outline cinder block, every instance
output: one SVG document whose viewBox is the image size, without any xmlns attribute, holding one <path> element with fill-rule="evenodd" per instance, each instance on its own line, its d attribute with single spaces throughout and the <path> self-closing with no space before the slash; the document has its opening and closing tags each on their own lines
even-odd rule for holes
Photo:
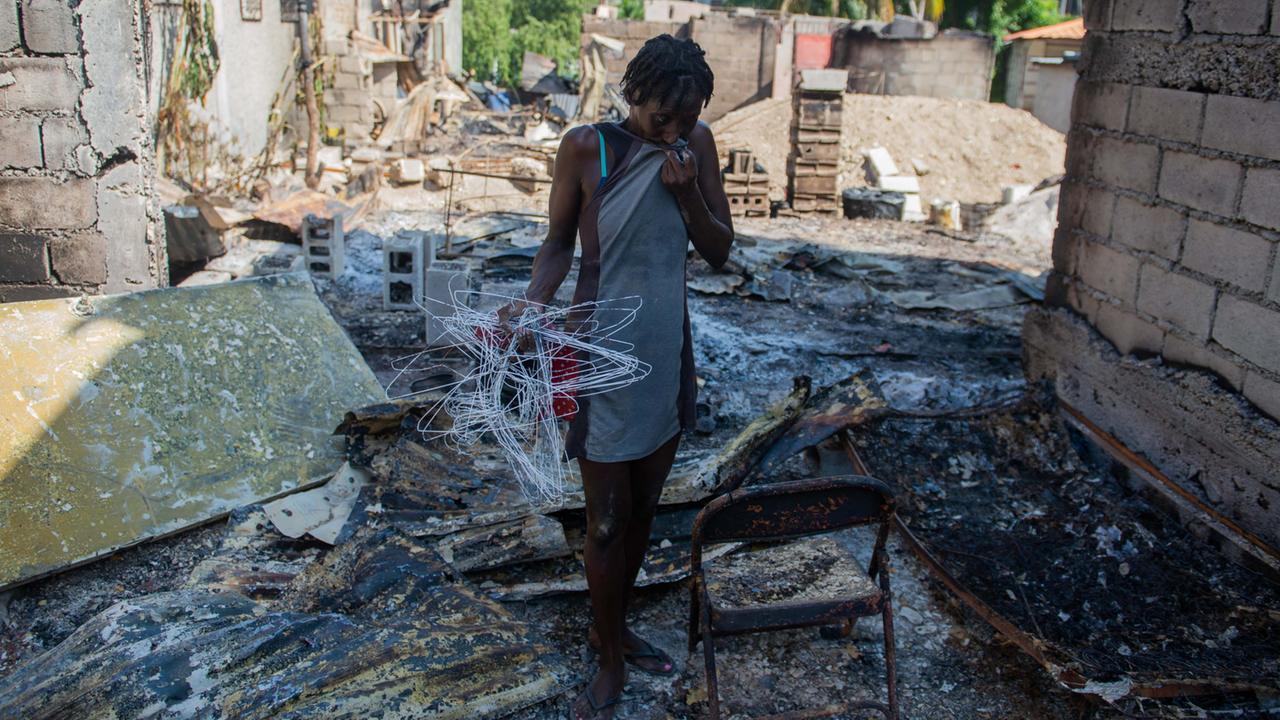
<svg viewBox="0 0 1280 720">
<path fill-rule="evenodd" d="M 1162 347 L 1164 334 L 1158 327 L 1135 314 L 1108 303 L 1103 303 L 1098 310 L 1096 324 L 1098 331 L 1112 343 L 1121 354 L 1145 353 L 1154 355 L 1160 353 Z"/>
<path fill-rule="evenodd" d="M 1240 206 L 1240 216 L 1250 223 L 1268 228 L 1280 230 L 1280 170 L 1264 168 L 1249 168 L 1246 174 L 1245 183 Z"/>
<path fill-rule="evenodd" d="M 1077 83 L 1072 109 L 1072 122 L 1119 131 L 1124 129 L 1130 103 L 1131 86 L 1122 84 L 1087 81 L 1082 80 Z"/>
<path fill-rule="evenodd" d="M 0 302 L 6 303 L 13 302 L 21 302 L 71 296 L 77 294 L 76 289 L 49 285 L 0 285 Z"/>
<path fill-rule="evenodd" d="M 43 237 L 26 234 L 0 234 L 0 282 L 17 282 L 36 283 L 48 281 L 49 277 L 47 242 Z"/>
<path fill-rule="evenodd" d="M 51 54 L 70 54 L 79 52 L 76 21 L 70 4 L 64 0 L 22 0 L 22 23 L 26 45 L 31 52 Z"/>
<path fill-rule="evenodd" d="M 1092 169 L 1092 176 L 1099 181 L 1112 185 L 1148 194 L 1155 194 L 1159 163 L 1159 150 L 1157 146 L 1123 141 L 1108 137 L 1099 139 L 1096 146 Z"/>
<path fill-rule="evenodd" d="M 1193 32 L 1223 34 L 1257 34 L 1265 32 L 1267 13 L 1267 0 L 1189 0 L 1187 14 Z"/>
<path fill-rule="evenodd" d="M 39 120 L 31 117 L 5 117 L 0 119 L 0 152 L 0 167 L 24 169 L 42 166 Z"/>
<path fill-rule="evenodd" d="M 423 301 L 424 285 L 426 274 L 434 260 L 434 244 L 425 232 L 402 230 L 385 240 L 383 246 L 383 307 L 387 310 L 417 310 Z"/>
<path fill-rule="evenodd" d="M 361 90 L 364 86 L 360 75 L 342 72 L 334 74 L 333 87 L 344 90 Z"/>
<path fill-rule="evenodd" d="M 369 108 L 344 105 L 325 105 L 325 120 L 331 124 L 364 123 L 372 122 L 372 114 Z"/>
<path fill-rule="evenodd" d="M 1206 96 L 1202 93 L 1147 87 L 1134 87 L 1126 128 L 1132 132 L 1164 139 L 1190 143 L 1196 142 L 1199 136 L 1200 125 Z"/>
<path fill-rule="evenodd" d="M 1097 188 L 1090 188 L 1085 195 L 1084 206 L 1080 215 L 1079 227 L 1087 232 L 1100 237 L 1106 237 L 1111 235 L 1116 197 L 1107 191 Z"/>
<path fill-rule="evenodd" d="M 1208 338 L 1212 321 L 1216 292 L 1212 286 L 1190 277 L 1166 271 L 1148 263 L 1142 267 L 1140 292 L 1137 305 L 1138 309 L 1199 338 Z"/>
<path fill-rule="evenodd" d="M 1224 347 L 1238 354 L 1251 362 L 1272 372 L 1280 372 L 1280 312 L 1225 294 L 1219 300 L 1214 323 L 1213 338 Z"/>
<path fill-rule="evenodd" d="M 1274 36 L 1280 36 L 1280 0 L 1275 0 L 1271 15 L 1271 21 L 1270 34 Z"/>
<path fill-rule="evenodd" d="M 1212 370 L 1238 392 L 1244 383 L 1244 372 L 1243 368 L 1215 346 L 1198 339 L 1189 341 L 1180 337 L 1172 331 L 1165 334 L 1162 356 L 1170 364 L 1184 365 Z"/>
<path fill-rule="evenodd" d="M 365 71 L 361 58 L 356 55 L 341 56 L 338 60 L 338 68 L 339 74 L 352 74 L 358 76 L 363 75 Z"/>
<path fill-rule="evenodd" d="M 1244 383 L 1243 392 L 1244 396 L 1266 414 L 1275 419 L 1280 420 L 1280 383 L 1273 380 L 1256 371 L 1252 370 L 1247 373 Z"/>
<path fill-rule="evenodd" d="M 97 229 L 107 238 L 107 280 L 103 287 L 106 292 L 129 292 L 156 286 L 163 271 L 156 269 L 151 246 L 148 242 L 148 228 L 147 199 L 140 193 L 141 185 L 137 163 L 129 163 L 110 170 L 98 183 L 97 207 L 99 219 Z"/>
<path fill-rule="evenodd" d="M 426 343 L 428 347 L 439 347 L 452 344 L 453 340 L 446 335 L 443 318 L 451 317 L 456 314 L 455 293 L 468 290 L 470 286 L 469 266 L 465 262 L 455 261 L 436 261 L 431 265 L 426 274 L 423 305 L 426 309 Z"/>
<path fill-rule="evenodd" d="M 36 229 L 78 229 L 91 227 L 98 218 L 95 198 L 95 186 L 92 181 L 80 178 L 71 178 L 65 181 L 48 177 L 0 177 L 0 224 L 14 227 Z"/>
<path fill-rule="evenodd" d="M 1177 260 L 1186 226 L 1186 218 L 1176 210 L 1163 207 L 1152 207 L 1129 198 L 1120 198 L 1117 202 L 1111 232 L 1112 239 L 1134 249 L 1153 253 L 1171 260 Z"/>
<path fill-rule="evenodd" d="M 1159 185 L 1159 195 L 1170 201 L 1225 217 L 1234 217 L 1236 194 L 1243 175 L 1242 168 L 1236 163 L 1229 160 L 1206 158 L 1187 153 L 1168 151 L 1164 156 Z"/>
<path fill-rule="evenodd" d="M 345 271 L 345 238 L 341 214 L 330 218 L 322 218 L 315 215 L 307 215 L 303 220 L 301 230 L 304 260 L 307 268 L 312 274 L 336 278 Z"/>
<path fill-rule="evenodd" d="M 866 162 L 869 178 L 874 183 L 878 178 L 898 175 L 898 169 L 889 152 L 885 148 L 877 147 L 862 151 Z"/>
<path fill-rule="evenodd" d="M 328 88 L 324 92 L 324 102 L 328 105 L 340 105 L 361 106 L 368 103 L 369 96 L 367 92 L 356 90 L 352 90 Z"/>
<path fill-rule="evenodd" d="M 1136 258 L 1114 250 L 1104 245 L 1087 240 L 1082 239 L 1077 256 L 1077 275 L 1085 284 L 1118 300 L 1127 307 L 1133 307 L 1135 301 L 1140 263 Z"/>
<path fill-rule="evenodd" d="M 0 89 L 0 110 L 16 111 L 21 110 L 75 110 L 83 86 L 82 67 L 80 58 L 44 57 L 10 57 L 0 59 L 0 73 L 9 72 L 13 74 L 15 82 Z"/>
<path fill-rule="evenodd" d="M 20 43 L 20 34 L 17 10 L 17 3 L 12 0 L 7 0 L 0 4 L 0 52 L 7 52 L 17 47 Z"/>
<path fill-rule="evenodd" d="M 42 124 L 41 135 L 45 167 L 52 170 L 69 170 L 85 175 L 92 174 L 93 167 L 83 167 L 76 149 L 88 142 L 87 132 L 77 117 L 56 117 L 45 119 Z"/>
<path fill-rule="evenodd" d="M 95 231 L 55 239 L 50 242 L 50 252 L 53 275 L 62 283 L 68 285 L 98 285 L 106 282 L 107 272 L 107 242 L 105 237 Z"/>
<path fill-rule="evenodd" d="M 1181 262 L 1186 267 L 1232 284 L 1250 292 L 1260 292 L 1265 290 L 1270 267 L 1273 244 L 1260 236 L 1211 223 L 1192 219 L 1190 223 Z"/>
<path fill-rule="evenodd" d="M 1181 9 L 1182 0 L 1113 0 L 1112 5 L 1111 29 L 1119 31 L 1128 30 L 1142 31 L 1175 32 L 1180 31 L 1182 22 Z"/>
<path fill-rule="evenodd" d="M 1208 99 L 1201 143 L 1207 147 L 1280 161 L 1280 102 L 1224 95 L 1211 95 Z"/>
<path fill-rule="evenodd" d="M 1083 4 L 1084 22 L 1087 30 L 1097 32 L 1111 30 L 1112 0 L 1091 0 Z"/>
</svg>

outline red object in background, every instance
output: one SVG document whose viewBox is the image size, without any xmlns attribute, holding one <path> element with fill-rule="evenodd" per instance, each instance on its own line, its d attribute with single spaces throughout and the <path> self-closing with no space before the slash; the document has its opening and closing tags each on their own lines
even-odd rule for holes
<svg viewBox="0 0 1280 720">
<path fill-rule="evenodd" d="M 566 382 L 577 378 L 580 371 L 579 362 L 572 349 L 562 345 L 553 351 L 551 374 L 553 384 Z M 558 418 L 571 422 L 576 416 L 578 406 L 572 392 L 555 392 L 552 401 L 553 411 Z"/>
<path fill-rule="evenodd" d="M 796 34 L 795 39 L 793 67 L 795 71 L 810 69 L 820 69 L 829 67 L 832 54 L 832 34 Z"/>
</svg>

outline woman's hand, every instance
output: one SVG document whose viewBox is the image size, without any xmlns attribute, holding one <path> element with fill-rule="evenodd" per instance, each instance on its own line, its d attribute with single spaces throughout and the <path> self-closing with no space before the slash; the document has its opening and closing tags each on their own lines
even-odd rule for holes
<svg viewBox="0 0 1280 720">
<path fill-rule="evenodd" d="M 678 198 L 688 198 L 697 194 L 699 190 L 697 182 L 698 178 L 698 167 L 696 158 L 691 149 L 686 148 L 681 150 L 666 150 L 667 158 L 660 171 L 660 178 L 664 185 Z"/>
<path fill-rule="evenodd" d="M 533 347 L 532 334 L 526 330 L 517 332 L 513 324 L 513 320 L 518 320 L 528 308 L 536 308 L 537 304 L 522 298 L 516 298 L 506 305 L 498 309 L 497 316 L 500 330 L 508 335 L 516 335 L 517 345 L 517 351 L 528 353 Z"/>
</svg>

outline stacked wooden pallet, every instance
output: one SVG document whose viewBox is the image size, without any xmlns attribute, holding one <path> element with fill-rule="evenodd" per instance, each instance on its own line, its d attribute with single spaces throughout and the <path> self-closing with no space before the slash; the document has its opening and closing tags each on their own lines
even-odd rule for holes
<svg viewBox="0 0 1280 720">
<path fill-rule="evenodd" d="M 729 163 L 723 175 L 723 183 L 733 216 L 768 216 L 770 209 L 768 194 L 769 179 L 767 173 L 756 171 L 756 163 L 753 153 L 748 150 L 738 149 L 729 151 Z"/>
<path fill-rule="evenodd" d="M 835 213 L 840 210 L 839 191 L 839 165 L 841 145 L 844 79 L 828 77 L 833 71 L 816 71 L 824 75 L 811 78 L 809 70 L 793 95 L 792 149 L 790 166 L 789 189 L 792 210 L 802 213 L 812 212 Z"/>
</svg>

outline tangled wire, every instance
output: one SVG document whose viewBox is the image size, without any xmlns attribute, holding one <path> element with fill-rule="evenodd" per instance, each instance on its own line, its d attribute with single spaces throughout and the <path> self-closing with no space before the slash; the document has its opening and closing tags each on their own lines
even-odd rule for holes
<svg viewBox="0 0 1280 720">
<path fill-rule="evenodd" d="M 652 368 L 630 354 L 633 346 L 614 337 L 633 320 L 642 303 L 638 297 L 583 303 L 563 308 L 531 303 L 527 309 L 504 326 L 495 314 L 473 310 L 465 301 L 468 296 L 487 296 L 510 302 L 513 298 L 471 291 L 458 291 L 433 314 L 441 322 L 451 347 L 473 361 L 470 370 L 459 379 L 418 392 L 445 392 L 419 422 L 418 429 L 426 439 L 443 439 L 460 447 L 471 447 L 488 434 L 494 438 L 510 464 L 528 500 L 536 506 L 558 504 L 564 495 L 564 442 L 558 421 L 572 419 L 579 409 L 578 399 L 623 387 L 646 377 Z M 441 411 L 453 420 L 447 430 L 432 429 Z M 417 356 L 400 369 L 401 374 L 409 370 Z"/>
</svg>

